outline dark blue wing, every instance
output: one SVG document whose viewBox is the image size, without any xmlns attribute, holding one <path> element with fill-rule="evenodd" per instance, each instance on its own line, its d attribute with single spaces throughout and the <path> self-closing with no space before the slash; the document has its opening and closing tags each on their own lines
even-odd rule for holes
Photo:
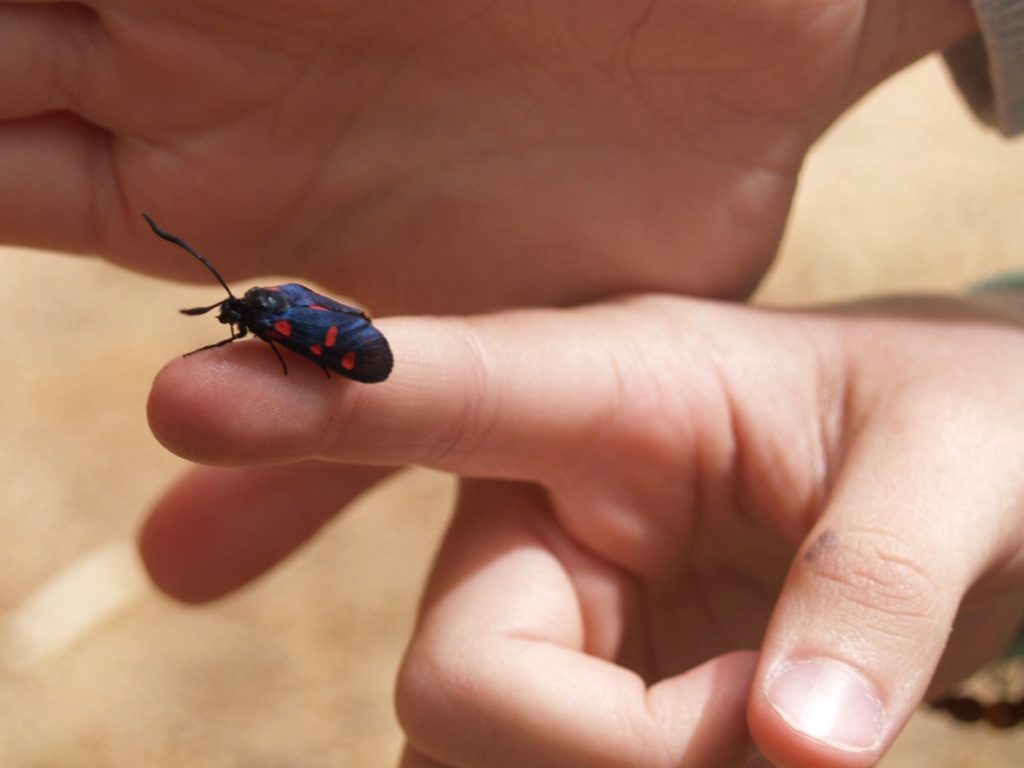
<svg viewBox="0 0 1024 768">
<path fill-rule="evenodd" d="M 278 343 L 296 353 L 312 360 L 325 368 L 357 381 L 369 383 L 384 381 L 393 369 L 393 358 L 388 342 L 362 311 L 316 293 L 298 284 L 287 284 L 263 289 L 278 292 L 286 298 L 286 306 L 281 312 L 263 313 L 251 329 L 260 338 Z"/>
<path fill-rule="evenodd" d="M 276 286 L 267 287 L 263 290 L 273 290 L 284 296 L 291 307 L 307 307 L 328 310 L 340 313 L 357 315 L 369 320 L 368 316 L 360 309 L 341 303 L 299 284 L 292 283 Z"/>
</svg>

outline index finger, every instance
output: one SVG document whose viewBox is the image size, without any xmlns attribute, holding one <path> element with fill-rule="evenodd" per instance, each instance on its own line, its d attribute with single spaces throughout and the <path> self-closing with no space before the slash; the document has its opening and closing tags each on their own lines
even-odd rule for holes
<svg viewBox="0 0 1024 768">
<path fill-rule="evenodd" d="M 400 318 L 377 323 L 390 340 L 396 363 L 390 378 L 381 384 L 363 385 L 324 377 L 318 366 L 296 359 L 285 378 L 275 357 L 259 342 L 234 344 L 169 364 L 157 377 L 149 403 L 150 423 L 157 438 L 171 450 L 191 460 L 219 464 L 276 462 L 315 458 L 363 464 L 421 464 L 468 475 L 537 480 L 559 463 L 556 459 L 577 454 L 622 419 L 631 386 L 622 370 L 644 355 L 646 328 L 638 299 L 569 311 L 531 310 L 470 319 Z M 691 386 L 700 373 L 690 365 L 684 378 Z"/>
</svg>

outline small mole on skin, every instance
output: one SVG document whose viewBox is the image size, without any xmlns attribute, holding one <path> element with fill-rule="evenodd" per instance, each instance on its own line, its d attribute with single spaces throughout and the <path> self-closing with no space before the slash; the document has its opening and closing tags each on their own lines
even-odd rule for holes
<svg viewBox="0 0 1024 768">
<path fill-rule="evenodd" d="M 832 552 L 840 549 L 837 533 L 831 530 L 826 530 L 821 533 L 804 553 L 803 558 L 804 562 L 812 562 L 825 552 Z"/>
</svg>

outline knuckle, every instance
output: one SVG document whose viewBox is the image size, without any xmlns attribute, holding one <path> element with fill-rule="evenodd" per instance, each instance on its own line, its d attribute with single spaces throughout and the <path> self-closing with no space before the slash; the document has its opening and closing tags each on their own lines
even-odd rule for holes
<svg viewBox="0 0 1024 768">
<path fill-rule="evenodd" d="M 932 575 L 920 564 L 922 555 L 893 532 L 876 530 L 823 531 L 804 553 L 802 566 L 805 573 L 819 582 L 830 598 L 840 600 L 855 608 L 860 623 L 877 623 L 875 628 L 886 633 L 897 632 L 908 623 L 937 620 L 940 615 L 940 586 Z"/>
<path fill-rule="evenodd" d="M 437 737 L 444 732 L 446 719 L 466 696 L 464 692 L 460 693 L 459 678 L 432 656 L 411 652 L 403 662 L 396 681 L 394 694 L 395 712 L 400 726 L 410 741 L 420 747 L 430 747 Z"/>
</svg>

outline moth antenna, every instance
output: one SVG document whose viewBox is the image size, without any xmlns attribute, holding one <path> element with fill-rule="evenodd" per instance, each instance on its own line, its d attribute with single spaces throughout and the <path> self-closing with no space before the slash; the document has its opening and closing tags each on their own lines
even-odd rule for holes
<svg viewBox="0 0 1024 768">
<path fill-rule="evenodd" d="M 205 266 L 212 273 L 227 292 L 231 298 L 236 298 L 224 279 L 212 264 L 183 240 L 176 236 L 161 229 L 147 213 L 143 212 L 142 215 L 156 235 L 163 239 L 172 243 L 183 249 L 192 255 Z"/>
<path fill-rule="evenodd" d="M 223 300 L 210 306 L 185 309 L 178 310 L 183 314 L 193 316 L 207 313 L 215 309 L 223 306 L 228 300 Z"/>
</svg>

